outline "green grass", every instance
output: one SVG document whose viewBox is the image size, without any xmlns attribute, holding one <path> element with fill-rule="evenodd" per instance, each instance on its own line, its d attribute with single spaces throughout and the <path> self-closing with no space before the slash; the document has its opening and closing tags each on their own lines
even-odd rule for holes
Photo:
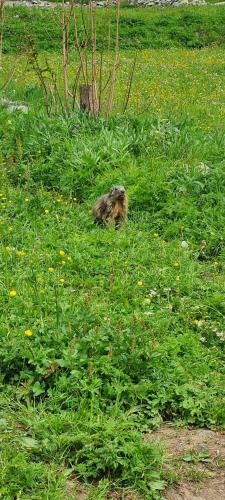
<svg viewBox="0 0 225 500">
<path fill-rule="evenodd" d="M 175 47 L 182 48 L 199 48 L 213 46 L 224 46 L 225 34 L 225 7 L 206 7 L 159 9 L 122 8 L 121 12 L 120 29 L 120 45 L 121 49 L 169 48 Z M 6 16 L 4 30 L 4 52 L 13 53 L 19 49 L 23 52 L 28 46 L 28 37 L 33 37 L 38 50 L 53 51 L 61 49 L 61 40 L 59 14 L 56 10 L 32 9 L 14 7 L 12 12 L 11 8 L 6 9 Z M 108 23 L 101 23 L 103 11 L 98 8 L 96 12 L 97 24 L 97 46 L 101 47 L 102 33 L 102 27 Z M 111 27 L 112 45 L 115 39 L 116 26 L 115 9 L 111 9 L 107 15 L 111 20 Z M 80 27 L 80 37 L 85 36 Z M 73 43 L 73 38 L 71 34 L 71 46 Z M 78 11 L 78 20 L 80 20 L 80 15 Z"/>
<path fill-rule="evenodd" d="M 119 113 L 127 72 L 135 51 L 121 51 L 122 64 L 118 74 L 114 115 L 109 122 L 91 120 L 76 113 L 67 120 L 60 115 L 47 118 L 43 110 L 43 97 L 36 78 L 23 56 L 3 96 L 28 101 L 30 108 L 28 115 L 0 111 L 0 286 L 1 448 L 0 471 L 0 499 L 56 499 L 75 498 L 81 482 L 90 499 L 106 499 L 111 491 L 138 493 L 136 498 L 159 499 L 169 475 L 163 469 L 163 451 L 144 441 L 144 432 L 164 421 L 210 428 L 224 428 L 225 403 L 224 392 L 225 240 L 224 217 L 225 178 L 224 169 L 224 48 L 209 47 L 202 50 L 175 49 L 139 51 L 129 114 L 121 117 Z M 89 213 L 94 200 L 116 183 L 125 184 L 130 204 L 128 222 L 118 231 L 96 228 Z M 61 86 L 60 55 L 50 51 L 48 57 Z M 4 56 L 1 84 L 15 63 L 13 54 Z M 131 15 L 149 16 L 147 12 L 128 9 Z M 69 77 L 71 82 L 74 69 L 70 60 Z M 160 14 L 152 10 L 154 19 Z M 45 54 L 39 54 L 43 64 Z"/>
<path fill-rule="evenodd" d="M 20 490 L 35 499 L 37 482 L 46 494 L 47 487 L 62 499 L 67 471 L 84 481 L 106 477 L 110 486 L 138 488 L 146 498 L 157 498 L 154 489 L 161 488 L 159 451 L 142 443 L 138 432 L 170 419 L 200 426 L 224 426 L 224 337 L 218 336 L 223 328 L 225 308 L 223 290 L 224 268 L 223 262 L 224 248 L 223 201 L 225 186 L 223 170 L 223 135 L 202 132 L 185 120 L 176 123 L 152 118 L 114 120 L 107 126 L 74 118 L 67 123 L 62 119 L 47 119 L 42 116 L 10 116 L 1 114 L 2 168 L 1 214 L 1 360 L 3 405 L 9 408 L 9 401 L 14 398 L 13 409 L 9 413 L 3 408 L 4 469 L 2 496 L 9 498 Z M 95 229 L 88 212 L 93 200 L 115 182 L 126 184 L 130 201 L 129 223 L 120 231 Z M 26 479 L 28 463 L 34 479 Z M 203 239 L 208 243 L 204 249 L 198 249 Z M 188 241 L 188 249 L 181 248 L 182 240 Z M 17 292 L 16 298 L 8 295 L 13 289 Z M 33 331 L 30 337 L 25 335 L 26 330 Z M 75 135 L 71 131 L 79 124 Z M 46 462 L 52 464 L 46 471 Z M 59 473 L 53 481 L 56 468 Z"/>
</svg>

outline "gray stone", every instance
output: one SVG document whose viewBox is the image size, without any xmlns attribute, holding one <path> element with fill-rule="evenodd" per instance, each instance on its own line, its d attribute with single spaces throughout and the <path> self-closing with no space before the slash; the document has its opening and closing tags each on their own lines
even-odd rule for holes
<svg viewBox="0 0 225 500">
<path fill-rule="evenodd" d="M 22 102 L 12 101 L 8 99 L 3 99 L 0 99 L 0 105 L 5 106 L 6 106 L 6 111 L 10 113 L 16 111 L 14 110 L 18 110 L 24 113 L 28 113 L 28 106 L 27 104 Z"/>
<path fill-rule="evenodd" d="M 144 7 L 159 6 L 163 7 L 170 6 L 175 6 L 196 5 L 206 5 L 206 1 L 204 0 L 129 0 L 129 4 L 133 6 Z"/>
<path fill-rule="evenodd" d="M 177 7 L 175 6 L 196 5 L 207 5 L 207 2 L 204 0 L 128 0 L 129 5 L 133 6 L 144 7 L 148 7 L 157 6 L 161 7 L 172 6 Z M 18 5 L 25 6 L 33 8 L 53 8 L 60 7 L 60 3 L 50 2 L 43 0 L 5 0 L 5 5 L 10 6 L 14 6 Z M 98 0 L 93 3 L 93 8 L 102 8 L 108 5 L 114 5 L 117 3 L 116 0 L 111 0 L 108 4 L 107 0 Z M 75 3 L 74 6 L 78 8 L 81 6 Z M 69 5 L 68 0 L 65 4 L 67 8 Z M 220 3 L 213 5 L 223 5 L 225 2 Z M 88 5 L 84 4 L 84 7 L 88 7 Z"/>
</svg>

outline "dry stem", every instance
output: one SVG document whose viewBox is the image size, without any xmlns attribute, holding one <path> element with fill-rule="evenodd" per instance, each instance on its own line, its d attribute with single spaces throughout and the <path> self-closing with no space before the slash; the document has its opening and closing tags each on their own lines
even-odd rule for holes
<svg viewBox="0 0 225 500">
<path fill-rule="evenodd" d="M 107 107 L 107 118 L 108 118 L 112 108 L 116 78 L 116 71 L 118 66 L 119 52 L 119 27 L 120 7 L 120 0 L 117 0 L 117 10 L 116 31 L 116 38 L 115 53 L 115 57 L 112 72 L 111 84 L 110 86 L 108 102 Z"/>
</svg>

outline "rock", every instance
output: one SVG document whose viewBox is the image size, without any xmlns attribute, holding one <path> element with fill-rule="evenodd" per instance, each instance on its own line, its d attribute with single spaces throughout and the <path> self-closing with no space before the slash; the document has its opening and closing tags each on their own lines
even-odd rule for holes
<svg viewBox="0 0 225 500">
<path fill-rule="evenodd" d="M 189 0 L 179 0 L 177 1 L 178 0 L 174 1 L 172 5 L 175 6 L 181 6 L 188 5 L 189 4 Z"/>
<path fill-rule="evenodd" d="M 129 0 L 129 5 L 135 6 L 146 7 L 157 6 L 161 7 L 172 6 L 199 5 L 206 5 L 206 1 L 204 0 Z"/>
<path fill-rule="evenodd" d="M 201 5 L 207 5 L 207 2 L 204 0 L 128 0 L 128 4 L 131 6 L 144 7 L 149 7 L 156 6 L 160 7 L 175 6 L 173 7 L 181 6 L 192 5 L 190 6 Z M 59 3 L 51 2 L 44 0 L 5 0 L 5 5 L 10 6 L 14 6 L 18 5 L 36 8 L 53 8 L 61 6 Z M 115 0 L 110 0 L 109 2 L 106 0 L 96 0 L 92 4 L 94 8 L 102 8 L 108 5 L 112 6 L 116 5 L 117 1 Z M 74 7 L 80 8 L 80 4 L 74 3 Z M 69 7 L 69 2 L 65 2 L 65 7 Z M 88 0 L 87 4 L 83 4 L 84 7 L 88 7 Z M 221 4 L 213 4 L 216 5 L 221 5 L 225 2 L 221 2 Z"/>
<path fill-rule="evenodd" d="M 22 6 L 32 8 L 54 8 L 59 6 L 60 4 L 43 0 L 5 0 L 4 5 L 13 7 L 16 6 Z"/>
<path fill-rule="evenodd" d="M 188 4 L 189 2 L 189 4 L 194 6 L 195 5 L 205 5 L 208 3 L 204 0 L 189 0 Z"/>
<path fill-rule="evenodd" d="M 24 113 L 28 113 L 28 105 L 25 103 L 13 101 L 11 101 L 8 99 L 0 99 L 0 105 L 5 106 L 6 106 L 7 109 L 5 110 L 10 113 L 16 111 L 14 110 L 18 110 Z"/>
</svg>

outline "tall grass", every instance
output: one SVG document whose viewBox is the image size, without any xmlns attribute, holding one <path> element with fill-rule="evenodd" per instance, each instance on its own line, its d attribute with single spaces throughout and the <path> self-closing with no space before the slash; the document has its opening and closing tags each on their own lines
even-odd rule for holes
<svg viewBox="0 0 225 500">
<path fill-rule="evenodd" d="M 1 332 L 1 360 L 3 411 L 1 423 L 4 429 L 4 458 L 2 494 L 15 495 L 20 491 L 35 498 L 37 485 L 46 493 L 50 487 L 63 499 L 67 476 L 85 481 L 97 481 L 105 499 L 109 490 L 129 488 L 139 491 L 143 498 L 159 498 L 165 476 L 161 470 L 162 454 L 154 446 L 145 444 L 140 433 L 159 424 L 164 420 L 213 428 L 224 426 L 224 343 L 223 318 L 225 311 L 222 285 L 224 248 L 223 199 L 225 186 L 222 161 L 223 134 L 202 131 L 186 117 L 178 121 L 145 117 L 110 120 L 108 124 L 88 118 L 54 119 L 41 115 L 11 116 L 1 113 L 2 158 L 1 223 L 2 237 L 1 250 L 2 281 Z M 129 223 L 118 232 L 97 229 L 93 226 L 89 210 L 95 198 L 115 183 L 123 183 L 127 188 L 130 204 Z M 28 462 L 33 477 L 25 475 Z M 14 412 L 9 407 L 13 396 L 14 400 Z M 46 470 L 45 464 L 51 461 L 51 468 Z M 56 467 L 58 471 L 55 482 L 53 478 Z"/>
</svg>

